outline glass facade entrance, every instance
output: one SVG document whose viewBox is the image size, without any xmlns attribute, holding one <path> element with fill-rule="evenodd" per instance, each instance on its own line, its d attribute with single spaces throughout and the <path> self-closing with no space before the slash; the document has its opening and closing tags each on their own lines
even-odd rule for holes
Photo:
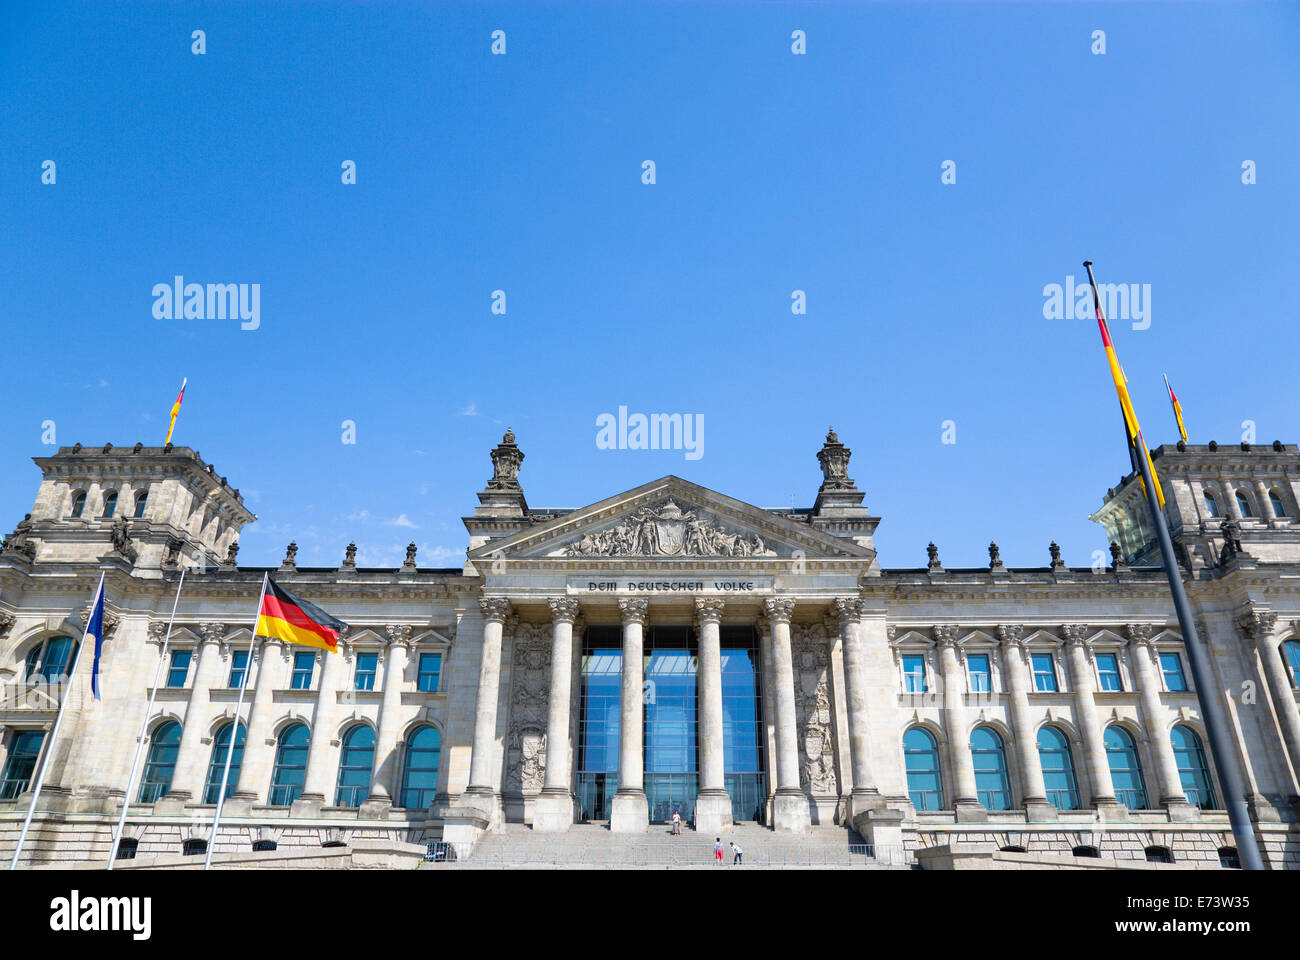
<svg viewBox="0 0 1300 960">
<path fill-rule="evenodd" d="M 668 822 L 675 810 L 686 823 L 692 820 L 698 788 L 697 696 L 698 647 L 694 629 L 684 626 L 648 626 L 645 631 L 644 680 L 644 782 L 651 822 Z M 618 787 L 622 657 L 620 627 L 590 626 L 583 641 L 577 786 L 579 817 L 585 820 L 609 820 L 612 798 Z M 735 820 L 761 820 L 767 790 L 762 748 L 761 681 L 756 632 L 752 627 L 735 627 L 722 630 L 723 737 L 725 782 Z"/>
</svg>

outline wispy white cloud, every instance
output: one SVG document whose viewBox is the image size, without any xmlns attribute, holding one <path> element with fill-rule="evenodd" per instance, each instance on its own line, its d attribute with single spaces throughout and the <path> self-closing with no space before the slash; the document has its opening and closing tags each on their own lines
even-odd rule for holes
<svg viewBox="0 0 1300 960">
<path fill-rule="evenodd" d="M 415 529 L 419 529 L 418 525 L 411 521 L 406 514 L 402 513 L 397 517 L 389 521 L 385 521 L 383 525 Z"/>
</svg>

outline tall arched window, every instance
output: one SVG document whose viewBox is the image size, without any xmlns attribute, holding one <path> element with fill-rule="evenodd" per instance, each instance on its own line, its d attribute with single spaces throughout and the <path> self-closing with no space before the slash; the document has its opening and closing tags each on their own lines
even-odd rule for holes
<svg viewBox="0 0 1300 960">
<path fill-rule="evenodd" d="M 72 505 L 70 513 L 70 517 L 75 518 L 80 518 L 84 510 L 86 499 L 86 491 L 78 491 L 74 493 Z"/>
<path fill-rule="evenodd" d="M 136 496 L 134 503 L 133 518 L 143 518 L 147 506 L 148 498 L 148 491 L 140 491 Z"/>
<path fill-rule="evenodd" d="M 1067 738 L 1060 730 L 1052 726 L 1044 726 L 1038 734 L 1037 745 L 1048 800 L 1058 809 L 1071 810 L 1079 808 L 1079 799 L 1071 752 Z"/>
<path fill-rule="evenodd" d="M 991 728 L 982 725 L 972 732 L 970 742 L 978 799 L 989 810 L 1010 810 L 1011 798 L 1004 744 L 1001 737 Z"/>
<path fill-rule="evenodd" d="M 1249 500 L 1242 492 L 1238 491 L 1235 495 L 1240 513 L 1243 518 L 1250 518 L 1254 516 Z"/>
<path fill-rule="evenodd" d="M 432 801 L 436 791 L 440 758 L 440 735 L 438 730 L 430 725 L 425 725 L 412 732 L 406 745 L 400 806 L 409 809 L 426 809 Z"/>
<path fill-rule="evenodd" d="M 1139 759 L 1134 741 L 1128 732 L 1121 727 L 1112 725 L 1106 728 L 1103 738 L 1110 772 L 1118 801 L 1130 810 L 1148 809 Z"/>
<path fill-rule="evenodd" d="M 908 792 L 914 808 L 918 811 L 937 811 L 943 808 L 940 759 L 936 741 L 930 733 L 921 727 L 912 727 L 904 734 L 903 743 Z"/>
<path fill-rule="evenodd" d="M 174 773 L 181 736 L 181 725 L 174 721 L 168 721 L 154 730 L 151 740 L 138 798 L 139 803 L 154 803 L 169 791 Z"/>
<path fill-rule="evenodd" d="M 230 747 L 231 736 L 235 726 L 233 722 L 228 722 L 216 733 L 203 802 L 209 804 L 216 804 L 220 795 L 227 757 Z M 235 743 L 228 776 L 225 795 L 227 799 L 234 793 L 238 783 L 246 736 L 246 729 L 241 722 L 235 737 Z"/>
<path fill-rule="evenodd" d="M 1209 518 L 1216 518 L 1220 516 L 1219 508 L 1214 495 L 1207 491 L 1204 494 L 1204 501 L 1207 514 Z"/>
<path fill-rule="evenodd" d="M 1289 668 L 1293 685 L 1300 686 L 1300 640 L 1292 639 L 1286 641 L 1283 645 L 1283 652 L 1285 660 Z"/>
<path fill-rule="evenodd" d="M 289 806 L 301 795 L 304 787 L 310 740 L 310 732 L 305 724 L 297 723 L 283 730 L 278 739 L 269 801 L 272 806 Z"/>
<path fill-rule="evenodd" d="M 101 518 L 111 519 L 114 515 L 117 501 L 117 492 L 110 492 L 104 497 L 103 508 L 101 514 Z"/>
<path fill-rule="evenodd" d="M 336 807 L 357 807 L 367 798 L 374 759 L 375 733 L 368 725 L 358 723 L 347 731 L 343 739 L 336 797 Z"/>
<path fill-rule="evenodd" d="M 69 636 L 56 636 L 35 645 L 28 653 L 25 660 L 25 680 L 30 683 L 34 682 L 57 683 L 65 682 L 73 661 L 78 644 Z"/>
<path fill-rule="evenodd" d="M 18 730 L 13 732 L 3 772 L 0 776 L 0 800 L 14 799 L 27 789 L 30 784 L 45 736 L 45 732 L 41 730 Z"/>
<path fill-rule="evenodd" d="M 1184 725 L 1176 725 L 1171 732 L 1171 740 L 1182 787 L 1189 802 L 1202 809 L 1215 809 L 1216 805 L 1207 762 L 1201 740 L 1194 731 Z"/>
<path fill-rule="evenodd" d="M 1275 516 L 1284 519 L 1287 515 L 1284 504 L 1279 491 L 1272 489 L 1269 493 L 1269 500 Z"/>
</svg>

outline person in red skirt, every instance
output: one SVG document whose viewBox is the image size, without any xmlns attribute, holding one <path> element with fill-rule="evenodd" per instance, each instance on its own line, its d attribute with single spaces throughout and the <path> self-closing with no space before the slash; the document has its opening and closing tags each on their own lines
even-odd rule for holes
<svg viewBox="0 0 1300 960">
<path fill-rule="evenodd" d="M 720 837 L 716 837 L 715 840 L 715 863 L 719 864 L 723 863 L 723 846 Z"/>
</svg>

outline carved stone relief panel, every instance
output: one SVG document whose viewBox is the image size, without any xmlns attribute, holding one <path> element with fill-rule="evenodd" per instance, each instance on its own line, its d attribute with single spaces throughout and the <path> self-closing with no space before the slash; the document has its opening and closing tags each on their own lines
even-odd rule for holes
<svg viewBox="0 0 1300 960">
<path fill-rule="evenodd" d="M 792 651 L 794 667 L 796 711 L 796 725 L 800 758 L 800 785 L 815 795 L 837 796 L 838 791 L 833 740 L 833 721 L 831 699 L 830 655 L 824 629 L 818 625 L 793 625 L 792 630 Z"/>
<path fill-rule="evenodd" d="M 520 624 L 515 631 L 511 691 L 509 706 L 510 716 L 507 738 L 507 769 L 504 789 L 508 792 L 529 794 L 539 792 L 543 785 L 546 760 L 546 735 L 551 657 L 550 625 Z"/>
</svg>

